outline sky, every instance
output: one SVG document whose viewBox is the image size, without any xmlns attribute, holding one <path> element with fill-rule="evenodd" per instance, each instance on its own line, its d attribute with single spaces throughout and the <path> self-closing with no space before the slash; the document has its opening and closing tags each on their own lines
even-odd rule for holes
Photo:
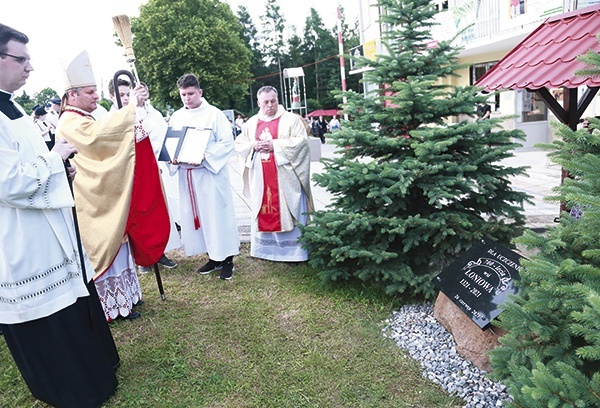
<svg viewBox="0 0 600 408">
<path fill-rule="evenodd" d="M 114 29 L 111 16 L 126 14 L 131 17 L 139 15 L 139 6 L 148 0 L 22 0 L 11 3 L 11 7 L 3 7 L 0 16 L 0 23 L 8 25 L 25 33 L 30 39 L 28 47 L 34 69 L 26 85 L 15 93 L 20 96 L 24 89 L 30 96 L 49 86 L 59 92 L 63 91 L 62 63 L 69 60 L 83 50 L 88 50 L 98 86 L 106 92 L 106 84 L 116 71 L 128 68 L 122 49 L 115 44 Z M 358 13 L 358 0 L 278 0 L 281 11 L 288 25 L 295 25 L 300 35 L 311 6 L 318 11 L 327 28 L 333 28 L 336 23 L 338 3 L 345 9 L 347 21 L 355 19 Z M 260 30 L 260 15 L 264 13 L 264 0 L 220 0 L 230 4 L 235 15 L 239 4 L 244 4 L 249 11 L 256 27 Z"/>
</svg>

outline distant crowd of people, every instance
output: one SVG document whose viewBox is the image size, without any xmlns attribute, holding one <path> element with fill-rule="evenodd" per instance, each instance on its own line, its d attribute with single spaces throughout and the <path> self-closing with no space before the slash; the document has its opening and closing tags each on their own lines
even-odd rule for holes
<svg viewBox="0 0 600 408">
<path fill-rule="evenodd" d="M 315 137 L 318 137 L 324 145 L 326 143 L 325 134 L 328 133 L 332 133 L 336 131 L 341 130 L 341 124 L 339 120 L 336 115 L 333 115 L 331 120 L 328 123 L 321 114 L 316 120 L 314 117 L 306 115 L 305 120 L 311 130 L 311 134 Z"/>
</svg>

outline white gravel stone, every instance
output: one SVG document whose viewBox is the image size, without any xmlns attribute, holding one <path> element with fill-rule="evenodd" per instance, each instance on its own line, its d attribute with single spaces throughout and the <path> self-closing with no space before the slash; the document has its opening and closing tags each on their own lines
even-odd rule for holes
<svg viewBox="0 0 600 408">
<path fill-rule="evenodd" d="M 394 313 L 392 318 L 383 321 L 386 325 L 383 330 L 384 336 L 391 338 L 403 349 L 407 350 L 411 357 L 420 362 L 423 372 L 423 376 L 438 384 L 451 394 L 462 398 L 465 402 L 462 408 L 495 407 L 499 408 L 512 399 L 506 391 L 506 387 L 500 383 L 492 381 L 486 377 L 486 372 L 476 367 L 457 353 L 456 345 L 452 336 L 433 316 L 433 304 L 406 305 Z"/>
</svg>

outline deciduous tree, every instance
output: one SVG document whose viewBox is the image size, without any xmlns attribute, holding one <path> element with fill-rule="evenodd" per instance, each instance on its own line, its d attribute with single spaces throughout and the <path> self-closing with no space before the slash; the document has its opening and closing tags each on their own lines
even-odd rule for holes
<svg viewBox="0 0 600 408">
<path fill-rule="evenodd" d="M 228 5 L 218 0 L 150 0 L 140 7 L 140 16 L 132 21 L 132 30 L 135 35 L 133 45 L 137 60 L 136 65 L 140 75 L 140 79 L 147 83 L 152 91 L 152 100 L 162 106 L 181 106 L 176 85 L 177 78 L 186 73 L 193 73 L 198 76 L 205 94 L 212 103 L 223 109 L 233 107 L 236 101 L 246 97 L 250 75 L 251 54 L 241 37 L 242 27 Z"/>
<path fill-rule="evenodd" d="M 250 14 L 244 4 L 238 7 L 237 15 L 242 28 L 241 37 L 246 45 L 251 51 L 251 64 L 250 69 L 252 78 L 249 86 L 248 97 L 241 101 L 237 109 L 249 115 L 254 113 L 256 109 L 256 98 L 255 91 L 264 84 L 262 78 L 269 73 L 267 66 L 262 54 L 260 46 L 259 34 Z"/>
<path fill-rule="evenodd" d="M 260 29 L 261 47 L 261 51 L 265 59 L 266 64 L 270 72 L 276 72 L 280 74 L 274 76 L 264 77 L 264 83 L 279 88 L 280 94 L 284 94 L 282 89 L 283 82 L 281 72 L 284 67 L 282 64 L 282 57 L 287 54 L 284 37 L 286 27 L 285 24 L 285 19 L 281 13 L 277 0 L 266 0 L 265 5 L 265 13 L 260 17 L 261 23 Z"/>
<path fill-rule="evenodd" d="M 337 104 L 332 98 L 329 92 L 333 89 L 341 89 L 339 85 L 340 81 L 337 36 L 333 35 L 331 30 L 326 29 L 319 13 L 313 8 L 311 8 L 304 27 L 304 35 L 303 52 L 306 57 L 306 66 L 305 71 L 308 97 L 313 98 L 318 100 L 320 105 L 326 107 L 331 107 Z M 337 85 L 330 88 L 327 86 L 330 79 Z"/>
<path fill-rule="evenodd" d="M 40 106 L 44 107 L 51 99 L 58 97 L 58 93 L 53 89 L 48 87 L 43 89 L 39 92 L 34 94 L 33 96 L 34 102 Z"/>
<path fill-rule="evenodd" d="M 27 113 L 31 113 L 32 109 L 35 104 L 34 100 L 33 100 L 24 90 L 20 96 L 16 96 L 14 99 Z"/>
</svg>

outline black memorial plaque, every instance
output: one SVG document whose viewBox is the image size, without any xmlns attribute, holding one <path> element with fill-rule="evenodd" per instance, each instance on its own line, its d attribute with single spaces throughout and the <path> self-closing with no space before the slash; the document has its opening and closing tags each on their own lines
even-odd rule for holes
<svg viewBox="0 0 600 408">
<path fill-rule="evenodd" d="M 483 238 L 475 245 L 435 277 L 433 283 L 483 330 L 492 320 L 500 314 L 500 306 L 507 300 L 509 295 L 517 294 L 517 289 L 514 285 L 514 280 L 520 280 L 519 270 L 520 262 L 523 257 L 487 238 Z"/>
</svg>

